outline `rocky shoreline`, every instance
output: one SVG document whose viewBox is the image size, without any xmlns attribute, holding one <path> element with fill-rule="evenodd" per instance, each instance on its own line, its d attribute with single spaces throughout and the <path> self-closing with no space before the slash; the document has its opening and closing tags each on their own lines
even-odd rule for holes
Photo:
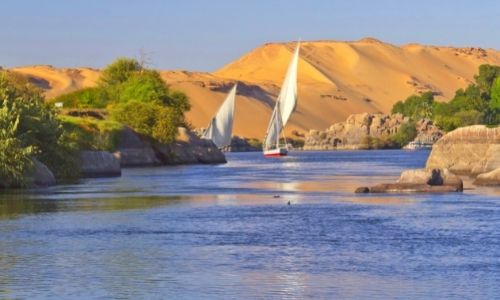
<svg viewBox="0 0 500 300">
<path fill-rule="evenodd" d="M 215 164 L 226 163 L 225 156 L 215 145 L 212 141 L 199 138 L 196 134 L 185 128 L 179 128 L 176 141 L 169 144 L 160 144 L 154 145 L 145 139 L 142 139 L 137 133 L 126 127 L 121 134 L 120 141 L 115 152 L 83 150 L 79 152 L 80 168 L 80 178 L 118 177 L 121 176 L 122 168 L 158 166 L 167 165 L 200 164 Z M 32 188 L 53 186 L 57 184 L 56 180 L 52 172 L 47 166 L 35 159 L 33 169 L 27 176 L 28 187 Z"/>
<path fill-rule="evenodd" d="M 366 137 L 375 138 L 381 138 L 390 136 L 397 133 L 402 125 L 410 122 L 410 119 L 400 114 L 387 115 L 385 114 L 377 114 L 364 113 L 358 114 L 350 115 L 345 122 L 336 123 L 332 125 L 324 131 L 312 130 L 306 134 L 303 150 L 363 150 L 368 149 L 366 142 Z M 429 120 L 423 119 L 416 123 L 417 136 L 415 141 L 435 142 L 445 134 L 439 129 Z"/>
<path fill-rule="evenodd" d="M 396 183 L 385 183 L 370 187 L 361 187 L 356 189 L 355 193 L 405 193 L 410 192 L 417 193 L 421 192 L 426 193 L 459 192 L 463 191 L 463 181 L 459 176 L 469 176 L 475 178 L 473 184 L 477 186 L 500 186 L 500 127 L 490 128 L 483 125 L 475 125 L 457 129 L 447 134 L 435 143 L 424 169 L 410 170 L 404 171 Z"/>
</svg>

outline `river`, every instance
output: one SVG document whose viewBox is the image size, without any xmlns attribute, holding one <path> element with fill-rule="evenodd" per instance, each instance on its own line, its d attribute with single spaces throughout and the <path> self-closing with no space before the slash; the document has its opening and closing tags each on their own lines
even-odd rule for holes
<svg viewBox="0 0 500 300">
<path fill-rule="evenodd" d="M 227 164 L 212 166 L 189 166 L 125 169 L 121 178 L 89 179 L 77 184 L 19 193 L 0 194 L 0 299 L 7 299 L 70 299 L 106 298 L 125 299 L 448 299 L 491 299 L 500 297 L 500 189 L 473 187 L 468 180 L 464 193 L 429 195 L 357 195 L 352 192 L 359 186 L 394 181 L 403 169 L 423 167 L 429 152 L 388 151 L 292 152 L 290 156 L 279 159 L 266 159 L 259 153 L 229 153 Z"/>
</svg>

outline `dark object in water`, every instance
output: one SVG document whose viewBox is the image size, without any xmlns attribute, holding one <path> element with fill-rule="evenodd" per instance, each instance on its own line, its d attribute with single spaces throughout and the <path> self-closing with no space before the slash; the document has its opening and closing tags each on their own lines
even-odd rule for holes
<svg viewBox="0 0 500 300">
<path fill-rule="evenodd" d="M 370 191 L 368 187 L 360 187 L 356 189 L 355 192 L 356 193 L 369 193 Z"/>
<path fill-rule="evenodd" d="M 273 198 L 280 198 L 282 196 L 278 195 L 274 195 Z"/>
<path fill-rule="evenodd" d="M 291 205 L 291 203 L 292 202 L 288 201 L 287 205 Z"/>
</svg>

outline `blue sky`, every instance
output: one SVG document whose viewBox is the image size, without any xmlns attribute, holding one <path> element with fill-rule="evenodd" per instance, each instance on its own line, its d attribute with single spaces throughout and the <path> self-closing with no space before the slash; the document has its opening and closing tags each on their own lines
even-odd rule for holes
<svg viewBox="0 0 500 300">
<path fill-rule="evenodd" d="M 211 71 L 220 67 L 263 43 L 274 41 L 330 39 L 339 40 L 354 40 L 370 36 L 395 44 L 414 42 L 437 45 L 472 46 L 500 49 L 500 1 L 490 0 L 473 1 L 457 0 L 420 0 L 416 1 L 394 0 L 363 1 L 311 0 L 177 0 L 140 0 L 0 0 L 0 65 L 8 67 L 32 64 L 50 64 L 60 67 L 83 66 L 102 67 L 118 56 L 138 57 L 141 48 L 147 53 L 155 68 Z"/>
</svg>

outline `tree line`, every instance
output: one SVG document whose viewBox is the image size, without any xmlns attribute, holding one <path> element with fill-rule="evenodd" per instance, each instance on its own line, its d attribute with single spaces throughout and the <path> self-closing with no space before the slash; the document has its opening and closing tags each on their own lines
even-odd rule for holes
<svg viewBox="0 0 500 300">
<path fill-rule="evenodd" d="M 486 64 L 479 67 L 478 74 L 474 76 L 474 82 L 470 84 L 464 89 L 457 90 L 454 97 L 449 102 L 439 102 L 435 101 L 433 92 L 426 92 L 420 95 L 414 95 L 410 96 L 405 100 L 396 102 L 392 109 L 392 113 L 400 113 L 414 120 L 424 119 L 424 118 L 433 120 L 436 125 L 445 131 L 450 131 L 459 127 L 477 124 L 494 125 L 500 124 L 500 66 L 495 66 Z"/>
</svg>

